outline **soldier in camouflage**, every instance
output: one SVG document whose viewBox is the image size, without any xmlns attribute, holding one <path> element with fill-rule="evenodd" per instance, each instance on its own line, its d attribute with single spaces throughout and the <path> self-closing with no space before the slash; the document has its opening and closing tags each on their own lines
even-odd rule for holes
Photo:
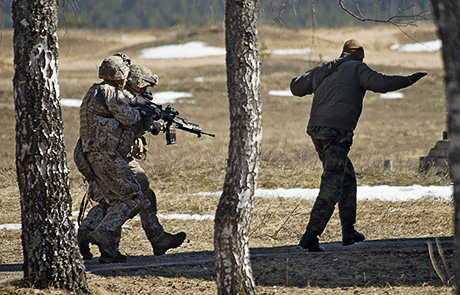
<svg viewBox="0 0 460 295">
<path fill-rule="evenodd" d="M 84 175 L 89 181 L 88 195 L 99 203 L 89 211 L 87 216 L 81 223 L 78 231 L 77 238 L 83 257 L 87 259 L 92 257 L 89 247 L 89 242 L 97 245 L 101 253 L 100 263 L 125 262 L 127 257 L 118 250 L 121 234 L 121 227 L 129 219 L 139 213 L 144 231 L 152 245 L 155 255 L 162 255 L 169 249 L 180 246 L 187 236 L 183 232 L 173 235 L 165 232 L 156 215 L 156 198 L 154 192 L 150 189 L 148 180 L 144 171 L 133 157 L 134 143 L 142 135 L 143 117 L 141 113 L 130 104 L 132 94 L 125 88 L 130 69 L 126 57 L 116 54 L 104 60 L 99 69 L 99 77 L 103 79 L 102 83 L 95 84 L 90 88 L 82 102 L 80 110 L 80 138 L 75 149 L 74 159 L 81 172 L 90 170 L 89 175 Z M 89 169 L 80 169 L 80 164 L 82 157 L 88 163 Z"/>
<path fill-rule="evenodd" d="M 364 95 L 367 90 L 380 93 L 397 90 L 412 85 L 427 74 L 420 72 L 407 76 L 390 76 L 373 71 L 363 62 L 364 56 L 364 49 L 358 41 L 352 39 L 345 42 L 341 55 L 338 59 L 324 63 L 298 77 L 292 79 L 290 86 L 291 92 L 297 96 L 303 96 L 307 94 L 314 94 L 307 131 L 312 140 L 318 155 L 323 165 L 323 172 L 321 178 L 320 190 L 312 209 L 306 230 L 298 245 L 312 252 L 319 252 L 325 250 L 319 244 L 318 236 L 322 234 L 338 202 L 339 216 L 342 227 L 342 245 L 347 246 L 364 240 L 365 236 L 354 229 L 354 225 L 356 221 L 356 200 L 357 184 L 354 169 L 348 155 L 353 139 L 353 133 L 362 111 Z"/>
</svg>

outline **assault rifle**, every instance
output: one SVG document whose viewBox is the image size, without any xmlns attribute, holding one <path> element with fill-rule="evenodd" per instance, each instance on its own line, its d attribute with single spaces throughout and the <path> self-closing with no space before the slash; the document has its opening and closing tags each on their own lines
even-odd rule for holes
<svg viewBox="0 0 460 295">
<path fill-rule="evenodd" d="M 215 137 L 215 135 L 211 133 L 202 130 L 200 126 L 197 124 L 192 123 L 186 118 L 179 117 L 179 112 L 169 105 L 168 105 L 163 109 L 162 105 L 153 103 L 153 94 L 149 91 L 145 90 L 140 95 L 136 95 L 132 103 L 134 107 L 139 108 L 142 113 L 145 114 L 147 120 L 144 120 L 144 130 L 149 130 L 153 121 L 163 121 L 164 125 L 163 131 L 166 133 L 166 141 L 167 145 L 173 144 L 177 143 L 175 130 L 178 129 L 195 134 L 196 134 L 199 139 L 203 134 L 208 136 Z"/>
</svg>

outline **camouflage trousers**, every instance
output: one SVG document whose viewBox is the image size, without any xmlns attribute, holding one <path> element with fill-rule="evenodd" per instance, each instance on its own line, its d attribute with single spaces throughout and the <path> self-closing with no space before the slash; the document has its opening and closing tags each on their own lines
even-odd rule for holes
<svg viewBox="0 0 460 295">
<path fill-rule="evenodd" d="M 324 230 L 333 213 L 336 204 L 338 203 L 339 215 L 342 227 L 346 227 L 353 226 L 356 221 L 356 197 L 357 185 L 355 173 L 353 166 L 348 156 L 349 151 L 352 144 L 353 136 L 352 132 L 332 128 L 320 127 L 311 127 L 306 130 L 311 138 L 323 166 L 323 172 L 321 178 L 320 190 L 311 212 L 307 229 L 315 231 L 320 235 Z"/>
<path fill-rule="evenodd" d="M 164 230 L 157 217 L 156 212 L 156 197 L 154 193 L 150 188 L 148 179 L 144 171 L 136 160 L 123 158 L 119 153 L 85 153 L 97 177 L 95 181 L 90 182 L 88 189 L 88 198 L 99 203 L 90 209 L 86 217 L 80 224 L 79 230 L 88 233 L 96 229 L 107 236 L 111 241 L 112 246 L 118 249 L 121 236 L 121 229 L 123 224 L 129 219 L 139 214 L 142 226 L 148 240 L 152 243 L 158 240 L 163 235 Z"/>
</svg>

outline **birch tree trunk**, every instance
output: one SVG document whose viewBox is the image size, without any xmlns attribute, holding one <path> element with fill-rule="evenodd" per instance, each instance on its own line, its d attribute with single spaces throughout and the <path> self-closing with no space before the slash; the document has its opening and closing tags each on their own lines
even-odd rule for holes
<svg viewBox="0 0 460 295">
<path fill-rule="evenodd" d="M 253 204 L 253 197 L 256 186 L 259 164 L 261 137 L 261 105 L 259 92 L 260 76 L 260 63 L 257 39 L 257 16 L 258 0 L 226 0 L 226 6 L 225 27 L 227 80 L 230 114 L 230 138 L 227 168 L 223 191 L 216 213 L 214 242 L 215 252 L 216 277 L 219 294 L 255 294 L 255 288 L 250 261 L 248 241 Z"/>
<path fill-rule="evenodd" d="M 58 53 L 57 20 L 58 0 L 17 0 L 12 3 L 14 35 L 13 39 L 15 72 L 13 80 L 16 117 L 16 168 L 21 202 L 23 261 L 24 278 L 37 288 L 53 287 L 71 290 L 81 293 L 89 291 L 86 281 L 85 269 L 75 239 L 75 230 L 71 215 L 71 201 L 69 179 L 64 142 L 58 79 Z"/>
<path fill-rule="evenodd" d="M 227 65 L 227 86 L 230 111 L 230 141 L 229 145 L 227 169 L 223 191 L 216 214 L 214 234 L 214 247 L 217 285 L 219 294 L 256 294 L 249 254 L 249 226 L 251 222 L 254 192 L 256 188 L 260 153 L 260 145 L 262 136 L 261 107 L 259 91 L 260 77 L 260 63 L 257 40 L 257 0 L 227 0 L 225 16 L 225 44 L 227 51 L 226 61 Z"/>
<path fill-rule="evenodd" d="M 454 282 L 456 289 L 456 294 L 460 294 L 460 0 L 432 0 L 432 4 L 436 22 L 438 29 L 438 34 L 442 41 L 443 46 L 442 50 L 445 72 L 445 80 L 447 104 L 448 116 L 448 128 L 451 141 L 449 151 L 449 159 L 451 167 L 451 175 L 454 185 L 455 226 L 455 242 L 454 259 L 455 275 Z"/>
</svg>

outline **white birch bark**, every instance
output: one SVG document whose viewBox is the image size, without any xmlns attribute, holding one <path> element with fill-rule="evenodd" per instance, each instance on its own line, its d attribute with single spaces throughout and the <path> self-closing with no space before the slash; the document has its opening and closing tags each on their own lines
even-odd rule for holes
<svg viewBox="0 0 460 295">
<path fill-rule="evenodd" d="M 16 161 L 17 177 L 21 199 L 22 239 L 24 262 L 24 278 L 37 288 L 53 287 L 76 291 L 80 293 L 89 291 L 86 281 L 85 269 L 75 239 L 75 230 L 71 214 L 71 198 L 67 163 L 64 143 L 58 77 L 57 0 L 44 1 L 36 0 L 15 0 L 12 4 L 14 36 L 13 40 L 15 73 L 13 80 L 16 117 Z"/>
<path fill-rule="evenodd" d="M 227 86 L 229 99 L 230 117 L 230 138 L 227 169 L 223 191 L 216 214 L 214 243 L 215 245 L 216 277 L 219 294 L 256 294 L 250 261 L 248 240 L 253 204 L 253 197 L 257 184 L 262 129 L 261 124 L 261 105 L 259 92 L 260 76 L 260 63 L 258 50 L 257 29 L 257 0 L 227 1 L 225 22 L 226 32 L 226 46 Z"/>
</svg>

